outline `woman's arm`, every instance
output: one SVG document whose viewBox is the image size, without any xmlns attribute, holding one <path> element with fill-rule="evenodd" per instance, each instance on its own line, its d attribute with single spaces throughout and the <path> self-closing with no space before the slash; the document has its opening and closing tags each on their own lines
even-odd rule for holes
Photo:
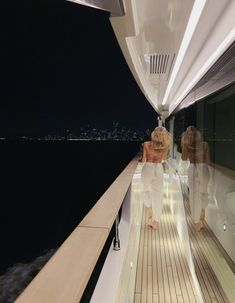
<svg viewBox="0 0 235 303">
<path fill-rule="evenodd" d="M 206 142 L 204 142 L 204 147 L 205 157 L 205 161 L 209 166 L 210 164 L 210 155 L 209 144 Z"/>
<path fill-rule="evenodd" d="M 183 135 L 181 141 L 181 151 L 182 149 L 181 159 L 184 161 L 188 160 L 188 146 L 187 142 L 188 144 L 186 137 L 185 139 L 185 135 Z"/>
<path fill-rule="evenodd" d="M 163 153 L 162 160 L 167 160 L 169 153 L 170 148 L 170 144 L 163 149 Z"/>
<path fill-rule="evenodd" d="M 141 162 L 146 162 L 146 142 L 144 142 L 143 145 L 143 153 L 142 157 Z"/>
</svg>

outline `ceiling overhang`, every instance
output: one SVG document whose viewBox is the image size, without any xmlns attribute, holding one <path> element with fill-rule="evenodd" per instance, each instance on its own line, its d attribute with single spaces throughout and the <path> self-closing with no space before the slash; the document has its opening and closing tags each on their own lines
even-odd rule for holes
<svg viewBox="0 0 235 303">
<path fill-rule="evenodd" d="M 235 40 L 235 0 L 229 0 L 143 0 L 139 1 L 129 0 L 68 0 L 76 3 L 105 10 L 111 13 L 110 21 L 126 61 L 133 75 L 144 95 L 158 113 L 167 116 L 179 109 L 181 104 L 193 88 Z"/>
<path fill-rule="evenodd" d="M 235 1 L 231 0 L 216 1 L 212 0 L 158 0 L 138 1 L 124 0 L 125 15 L 120 17 L 111 17 L 110 20 L 123 53 L 130 68 L 139 86 L 146 97 L 158 113 L 168 110 L 167 116 L 174 111 L 198 82 L 231 44 L 235 38 L 235 20 L 234 16 L 235 6 Z"/>
<path fill-rule="evenodd" d="M 209 95 L 211 95 L 224 88 L 233 85 L 235 82 L 235 41 L 223 54 L 217 61 L 193 88 L 178 106 L 176 107 L 175 112 L 187 107 L 196 102 L 203 99 Z"/>
</svg>

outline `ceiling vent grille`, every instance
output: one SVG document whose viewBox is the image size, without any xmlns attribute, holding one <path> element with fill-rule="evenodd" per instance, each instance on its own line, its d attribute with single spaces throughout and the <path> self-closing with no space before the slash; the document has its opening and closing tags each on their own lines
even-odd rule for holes
<svg viewBox="0 0 235 303">
<path fill-rule="evenodd" d="M 168 53 L 164 54 L 160 53 L 152 53 L 148 54 L 144 54 L 144 58 L 146 67 L 146 73 L 152 78 L 156 79 L 157 75 L 157 79 L 161 79 L 165 81 L 168 81 L 170 73 L 171 73 L 172 69 L 175 59 L 175 53 L 170 54 Z"/>
<path fill-rule="evenodd" d="M 150 74 L 164 74 L 166 73 L 169 62 L 170 55 L 168 54 L 152 54 L 148 57 L 150 57 Z"/>
</svg>

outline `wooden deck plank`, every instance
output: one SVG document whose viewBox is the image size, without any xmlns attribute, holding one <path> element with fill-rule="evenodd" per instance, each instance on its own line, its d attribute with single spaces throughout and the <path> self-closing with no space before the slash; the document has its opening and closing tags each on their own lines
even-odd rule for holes
<svg viewBox="0 0 235 303">
<path fill-rule="evenodd" d="M 224 292 L 210 264 L 211 260 L 214 265 L 218 264 L 217 272 L 221 273 L 220 279 L 225 279 L 226 283 L 231 283 L 231 272 L 227 278 L 225 273 L 224 275 L 221 260 L 221 255 L 222 257 L 221 249 L 216 243 L 211 235 L 210 229 L 206 224 L 201 232 L 197 232 L 194 227 L 192 220 L 190 216 L 189 203 L 186 203 L 187 220 L 188 222 L 190 237 L 192 241 L 193 250 L 194 254 L 198 253 L 198 257 L 199 257 L 202 263 L 201 271 L 205 271 L 204 278 L 204 282 L 200 279 L 201 284 L 209 282 L 211 287 L 213 291 L 213 295 L 209 290 L 210 294 L 211 300 L 216 301 L 220 303 L 225 303 L 223 302 L 230 303 Z"/>
<path fill-rule="evenodd" d="M 158 279 L 157 272 L 158 274 L 157 267 L 157 260 L 156 243 L 156 239 L 154 231 L 152 234 L 152 262 L 153 278 L 153 294 L 158 294 L 159 290 L 158 287 Z"/>
<path fill-rule="evenodd" d="M 157 294 L 153 294 L 153 303 L 159 303 L 159 301 L 160 303 L 159 298 Z"/>
<path fill-rule="evenodd" d="M 171 240 L 168 241 L 168 246 L 171 262 L 173 277 L 175 289 L 177 297 L 180 296 L 182 296 L 182 293 L 179 281 L 179 277 L 177 269 L 177 265 L 176 262 L 177 262 L 175 254 L 174 255 L 173 245 Z M 169 222 L 166 219 L 165 229 L 166 227 L 169 237 L 170 240 L 171 238 L 170 224 L 172 223 L 170 219 Z"/>
<path fill-rule="evenodd" d="M 135 293 L 134 299 L 134 303 L 141 303 L 141 294 L 139 294 Z"/>
<path fill-rule="evenodd" d="M 168 272 L 169 285 L 171 300 L 172 303 L 177 303 L 177 297 L 174 286 L 174 280 L 171 266 L 168 266 L 167 270 Z"/>
<path fill-rule="evenodd" d="M 181 296 L 177 296 L 177 303 L 184 303 L 183 297 Z"/>
<path fill-rule="evenodd" d="M 199 284 L 201 288 L 202 293 L 204 300 L 205 303 L 211 303 L 211 298 L 208 292 L 208 289 L 207 288 L 201 272 L 200 267 L 198 264 L 198 258 L 193 257 L 195 258 L 194 260 L 195 270 Z"/>
<path fill-rule="evenodd" d="M 220 285 L 218 280 L 213 272 L 213 271 L 208 262 L 207 265 L 204 269 L 205 273 L 205 281 L 209 281 L 210 284 L 212 284 L 213 294 L 210 294 L 212 298 L 216 298 L 218 302 L 228 302 L 226 297 Z M 199 256 L 200 260 L 204 257 L 205 259 L 202 248 L 202 241 L 198 242 L 198 240 L 196 239 L 192 239 L 194 240 L 193 244 L 196 248 L 198 251 Z M 213 279 L 209 279 L 209 277 L 213 277 Z"/>
<path fill-rule="evenodd" d="M 230 271 L 226 262 L 222 256 L 221 258 L 221 254 L 220 252 L 217 248 L 214 242 L 212 244 L 212 239 L 208 239 L 210 240 L 206 242 L 204 242 L 204 252 L 206 256 L 210 261 L 210 264 L 213 272 L 216 272 L 216 277 L 218 281 L 217 283 L 221 285 L 225 289 L 227 289 L 227 293 L 230 293 L 230 298 L 234 299 L 235 295 L 234 282 L 234 274 Z"/>
<path fill-rule="evenodd" d="M 147 303 L 152 303 L 153 301 L 153 288 L 152 273 L 152 266 L 148 266 L 147 269 L 148 267 L 148 272 L 147 287 Z"/>
<path fill-rule="evenodd" d="M 138 259 L 138 265 L 135 291 L 136 303 L 160 303 L 195 303 L 199 302 L 197 291 L 192 278 L 184 252 L 184 250 L 179 238 L 174 219 L 171 213 L 167 199 L 170 195 L 171 185 L 165 185 L 165 191 L 168 190 L 169 194 L 164 193 L 164 202 L 163 213 L 159 223 L 159 228 L 155 231 L 148 227 L 149 219 L 146 219 L 146 211 L 143 212 L 141 236 L 140 237 L 140 249 Z M 189 235 L 192 240 L 192 252 L 194 260 L 196 274 L 206 303 L 230 303 L 226 297 L 208 261 L 207 255 L 215 262 L 219 262 L 218 256 L 222 256 L 217 252 L 213 255 L 212 249 L 218 249 L 218 246 L 212 237 L 210 229 L 206 227 L 205 231 L 199 233 L 195 231 L 192 221 L 189 214 L 189 209 L 186 209 L 186 213 L 189 230 Z M 224 279 L 229 277 L 224 272 L 220 272 Z M 140 272 L 141 267 L 142 273 Z"/>
<path fill-rule="evenodd" d="M 163 278 L 164 290 L 165 302 L 171 302 L 170 292 L 168 275 L 167 270 L 167 262 L 166 258 L 164 242 L 165 240 L 165 235 L 163 231 L 163 222 L 162 222 L 164 218 L 163 217 L 160 221 L 159 231 L 160 239 L 160 248 L 161 254 L 162 268 Z"/>
<path fill-rule="evenodd" d="M 178 250 L 179 254 L 180 261 L 182 268 L 184 279 L 185 283 L 189 298 L 189 302 L 196 302 L 196 299 L 194 295 L 194 291 L 193 286 L 191 283 L 190 275 L 190 271 L 189 271 L 186 259 L 184 255 L 184 252 L 181 243 L 178 241 L 176 241 L 176 246 Z M 177 231 L 175 228 L 174 232 L 177 238 Z"/>
<path fill-rule="evenodd" d="M 140 236 L 140 240 L 138 256 L 137 267 L 136 280 L 135 289 L 135 293 L 141 293 L 142 283 L 143 262 L 143 256 L 144 242 L 144 238 L 145 228 L 144 230 L 145 224 L 145 212 L 143 209 L 142 216 L 141 229 Z"/>
<path fill-rule="evenodd" d="M 177 272 L 179 276 L 179 282 L 182 294 L 182 299 L 183 297 L 184 302 L 190 302 L 190 300 L 186 286 L 185 282 L 185 278 L 184 274 L 183 265 L 181 258 L 180 259 L 181 252 L 178 248 L 176 244 L 178 237 L 176 229 L 174 225 L 173 224 L 169 224 L 170 231 L 172 242 L 172 246 L 176 262 Z M 187 277 L 186 278 L 187 280 Z"/>
<path fill-rule="evenodd" d="M 192 250 L 194 258 L 194 262 L 195 270 L 203 296 L 205 303 L 212 303 L 210 295 L 206 286 L 206 282 L 203 278 L 203 273 L 202 275 L 203 269 L 204 268 L 208 268 L 208 266 L 204 259 L 200 260 L 200 259 L 196 253 L 195 245 L 192 242 Z M 192 241 L 193 230 L 191 229 L 194 229 L 192 222 L 188 222 L 188 225 L 190 238 Z M 188 216 L 188 212 L 190 211 L 186 206 L 186 210 L 187 220 L 189 219 Z M 200 265 L 200 261 L 203 263 L 201 267 Z"/>
<path fill-rule="evenodd" d="M 192 250 L 194 257 L 194 262 L 196 268 L 197 266 L 196 271 L 199 275 L 200 274 L 201 287 L 203 292 L 204 298 L 205 296 L 206 301 L 211 302 L 211 299 L 208 298 L 214 298 L 215 296 L 213 289 L 212 285 L 211 287 L 211 282 L 208 278 L 207 273 L 206 275 L 206 270 L 208 267 L 208 265 L 203 255 L 204 254 L 199 254 L 199 248 L 194 242 L 192 249 Z M 190 232 L 193 234 L 192 226 L 190 226 Z M 192 235 L 191 238 L 192 240 Z"/>
<path fill-rule="evenodd" d="M 141 298 L 141 303 L 146 303 L 147 301 L 147 271 L 148 273 L 147 266 L 147 246 L 144 246 L 143 264 L 142 281 Z"/>
<path fill-rule="evenodd" d="M 160 248 L 159 231 L 160 230 L 157 230 L 153 232 L 153 233 L 155 237 L 156 242 L 157 260 L 157 272 L 158 280 L 159 302 L 165 302 L 164 289 L 163 279 L 162 266 L 161 252 Z"/>
<path fill-rule="evenodd" d="M 193 247 L 193 252 L 196 263 L 194 264 L 198 267 L 197 270 L 196 268 L 198 275 L 200 270 L 200 272 L 201 278 L 200 278 L 202 290 L 204 295 L 207 299 L 206 300 L 210 303 L 212 298 L 216 298 L 216 287 L 217 289 L 214 279 L 210 279 L 211 275 L 209 274 L 210 272 L 209 266 L 203 254 L 204 253 L 200 253 L 200 248 L 194 240 Z M 221 299 L 219 295 L 219 301 L 217 302 L 224 302 L 223 300 L 221 301 L 222 297 Z M 191 226 L 190 230 L 193 234 L 194 232 Z M 210 297 L 210 301 L 208 298 L 206 297 Z"/>
<path fill-rule="evenodd" d="M 165 252 L 167 263 L 167 270 L 169 285 L 170 294 L 172 303 L 177 303 L 177 295 L 174 280 L 173 276 L 173 272 L 174 258 L 172 258 L 172 256 L 170 252 L 170 248 L 171 238 L 170 233 L 167 227 L 169 223 L 167 222 L 166 217 L 170 215 L 170 209 L 165 206 L 165 220 L 162 220 L 162 227 L 164 235 L 165 235 L 164 240 Z"/>
<path fill-rule="evenodd" d="M 217 286 L 216 280 L 215 280 L 213 275 L 212 274 L 211 270 L 206 269 L 206 273 L 209 281 L 212 283 L 213 283 L 212 286 L 214 294 L 215 294 L 213 298 L 213 296 L 211 296 L 212 298 L 212 302 L 215 298 L 218 303 L 223 303 L 225 302 L 222 295 L 221 294 Z"/>
<path fill-rule="evenodd" d="M 148 259 L 147 263 L 148 261 L 148 266 L 152 266 L 152 229 L 150 228 L 148 228 L 148 234 L 147 232 L 148 242 Z"/>
</svg>

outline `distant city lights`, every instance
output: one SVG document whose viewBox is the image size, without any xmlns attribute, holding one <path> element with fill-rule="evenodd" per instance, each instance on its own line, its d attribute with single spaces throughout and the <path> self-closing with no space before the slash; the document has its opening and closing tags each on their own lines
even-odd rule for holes
<svg viewBox="0 0 235 303">
<path fill-rule="evenodd" d="M 144 141 L 149 139 L 150 130 L 145 130 L 133 129 L 123 126 L 118 123 L 113 123 L 112 128 L 96 128 L 89 125 L 80 128 L 80 130 L 76 133 L 68 129 L 65 130 L 63 134 L 59 133 L 49 134 L 42 136 L 26 136 L 26 135 L 15 137 L 0 137 L 0 140 L 12 140 L 16 139 L 24 141 L 30 140 L 45 141 Z"/>
</svg>

